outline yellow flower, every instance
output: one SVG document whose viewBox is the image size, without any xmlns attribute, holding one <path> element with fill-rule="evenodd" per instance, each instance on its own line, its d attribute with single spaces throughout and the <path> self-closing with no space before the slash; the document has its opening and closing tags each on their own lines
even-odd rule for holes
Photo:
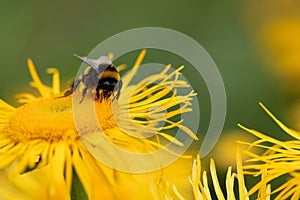
<svg viewBox="0 0 300 200">
<path fill-rule="evenodd" d="M 12 177 L 8 176 L 15 163 L 5 169 L 0 171 L 0 195 L 1 199 L 27 200 L 38 199 L 68 199 L 68 196 L 65 181 L 62 174 L 54 174 L 58 171 L 55 170 L 57 160 L 53 159 L 47 166 L 40 168 Z"/>
<path fill-rule="evenodd" d="M 47 86 L 42 83 L 31 60 L 28 60 L 28 67 L 33 80 L 31 86 L 37 89 L 40 94 L 39 98 L 27 93 L 18 95 L 19 101 L 25 105 L 15 108 L 0 100 L 0 180 L 0 186 L 5 184 L 7 188 L 16 188 L 8 190 L 0 190 L 0 199 L 14 198 L 17 193 L 8 191 L 20 190 L 22 194 L 26 194 L 29 199 L 69 199 L 74 189 L 72 185 L 81 184 L 89 199 L 137 199 L 141 196 L 151 199 L 161 197 L 153 189 L 160 178 L 159 173 L 152 173 L 141 175 L 136 175 L 119 171 L 109 167 L 93 157 L 82 142 L 83 141 L 90 145 L 106 147 L 109 142 L 100 142 L 105 137 L 113 144 L 129 152 L 145 153 L 164 148 L 162 141 L 170 141 L 177 145 L 183 145 L 180 141 L 168 134 L 169 129 L 181 129 L 193 138 L 198 139 L 181 121 L 175 121 L 175 116 L 191 111 L 190 102 L 195 94 L 193 91 L 183 96 L 177 95 L 171 91 L 181 87 L 188 87 L 186 82 L 178 79 L 182 67 L 169 73 L 170 64 L 159 74 L 152 75 L 139 83 L 130 85 L 130 82 L 137 72 L 146 52 L 143 50 L 137 59 L 135 64 L 130 72 L 122 78 L 123 84 L 120 98 L 116 106 L 107 101 L 95 101 L 89 93 L 82 104 L 77 104 L 82 114 L 82 123 L 89 122 L 91 113 L 85 111 L 90 102 L 94 104 L 97 119 L 102 131 L 91 134 L 93 127 L 83 126 L 79 135 L 74 122 L 72 106 L 72 97 L 81 96 L 80 92 L 76 92 L 71 96 L 63 98 L 54 98 L 61 95 L 59 74 L 58 70 L 52 68 L 47 71 L 53 74 L 52 87 Z M 145 132 L 152 134 L 151 138 L 142 137 L 138 138 L 127 134 L 131 131 L 141 134 Z M 100 152 L 108 155 L 114 161 L 120 160 L 119 154 L 112 152 Z M 162 107 L 166 110 L 165 114 L 161 115 Z M 74 177 L 78 177 L 79 181 L 74 183 Z M 161 121 L 166 123 L 161 127 Z M 179 105 L 180 109 L 173 108 Z M 39 192 L 34 192 L 39 187 Z"/>
<path fill-rule="evenodd" d="M 275 0 L 271 1 L 252 1 L 247 4 L 247 10 L 249 10 L 248 17 L 250 24 L 249 30 L 257 41 L 257 44 L 262 54 L 262 59 L 268 63 L 270 68 L 269 71 L 277 76 L 280 80 L 281 86 L 285 86 L 285 89 L 291 92 L 295 93 L 295 92 L 299 93 L 299 86 L 298 81 L 300 77 L 300 40 L 299 36 L 300 32 L 300 8 L 299 1 L 295 0 L 289 0 L 285 1 L 279 0 Z"/>
<path fill-rule="evenodd" d="M 276 73 L 277 77 L 283 79 L 282 82 L 287 89 L 292 91 L 295 90 L 299 91 L 298 81 L 300 77 L 300 38 L 298 37 L 300 33 L 300 16 L 285 16 L 287 17 L 282 17 L 275 22 L 271 22 L 265 25 L 264 30 L 261 35 L 262 43 L 264 46 L 265 54 L 264 59 L 266 59 L 272 67 L 272 73 Z"/>
<path fill-rule="evenodd" d="M 233 200 L 237 199 L 244 200 L 249 200 L 249 197 L 247 193 L 247 189 L 245 184 L 243 168 L 242 163 L 242 156 L 239 148 L 236 152 L 236 157 L 237 171 L 236 173 L 232 172 L 232 166 L 228 167 L 225 184 L 226 188 L 226 193 L 223 192 L 220 185 L 217 174 L 216 169 L 215 163 L 213 159 L 210 160 L 210 173 L 212 180 L 213 185 L 213 189 L 209 187 L 209 183 L 206 171 L 201 172 L 201 164 L 199 156 L 194 160 L 192 175 L 189 179 L 193 189 L 193 199 L 200 200 L 210 200 L 214 199 L 211 192 L 214 188 L 216 198 L 219 200 L 226 200 L 224 199 Z M 261 199 L 270 200 L 270 195 L 271 189 L 269 184 L 264 190 L 264 193 L 258 195 L 257 199 Z M 175 185 L 173 185 L 173 189 L 175 193 L 180 200 L 190 199 L 191 198 L 186 198 L 182 196 Z M 238 183 L 237 189 L 238 187 L 238 195 L 236 195 L 235 190 L 234 183 L 236 179 Z"/>
<path fill-rule="evenodd" d="M 260 181 L 250 189 L 249 194 L 250 195 L 257 191 L 261 194 L 267 184 L 272 184 L 272 195 L 277 196 L 273 199 L 300 199 L 300 172 L 299 174 L 300 166 L 300 153 L 299 149 L 300 145 L 300 132 L 291 129 L 287 127 L 281 122 L 261 103 L 259 104 L 264 110 L 279 126 L 287 135 L 290 139 L 283 141 L 274 138 L 257 131 L 245 127 L 239 124 L 240 127 L 258 138 L 254 143 L 242 142 L 250 147 L 244 153 L 252 158 L 247 161 L 248 164 L 244 166 L 245 172 L 247 174 L 261 177 L 261 181 Z M 254 152 L 255 147 L 259 149 L 264 153 L 259 154 Z M 280 185 L 275 187 L 276 183 Z"/>
<path fill-rule="evenodd" d="M 252 140 L 253 142 L 255 137 L 251 135 L 245 133 L 241 130 L 239 130 L 233 129 L 235 130 L 231 130 L 223 132 L 218 140 L 217 144 L 214 147 L 210 153 L 211 157 L 218 163 L 218 167 L 225 170 L 229 167 L 227 166 L 232 166 L 233 170 L 237 169 L 236 168 L 236 159 L 234 155 L 235 155 L 238 148 L 240 148 L 242 151 L 242 147 L 238 142 L 236 142 L 241 140 L 251 142 Z M 245 160 L 243 157 L 243 161 Z M 223 150 L 226 149 L 226 151 Z"/>
</svg>

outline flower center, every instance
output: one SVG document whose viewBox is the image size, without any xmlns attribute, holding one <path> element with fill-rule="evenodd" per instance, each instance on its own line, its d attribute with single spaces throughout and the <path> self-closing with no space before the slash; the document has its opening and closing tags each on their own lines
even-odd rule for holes
<svg viewBox="0 0 300 200">
<path fill-rule="evenodd" d="M 10 138 L 16 141 L 25 140 L 40 139 L 48 141 L 56 141 L 69 139 L 74 140 L 80 139 L 77 132 L 73 117 L 72 96 L 69 97 L 53 99 L 41 99 L 24 105 L 18 108 L 14 114 L 11 117 L 6 130 Z M 90 98 L 86 98 L 76 109 L 80 109 L 80 113 L 82 114 L 82 122 L 87 123 L 86 126 L 80 126 L 81 132 L 82 133 L 91 131 L 88 123 L 90 117 L 94 116 L 102 130 L 116 126 L 114 118 L 111 111 L 110 101 L 105 101 L 101 103 Z M 95 105 L 95 113 L 89 113 L 89 109 L 86 109 L 90 102 Z"/>
</svg>

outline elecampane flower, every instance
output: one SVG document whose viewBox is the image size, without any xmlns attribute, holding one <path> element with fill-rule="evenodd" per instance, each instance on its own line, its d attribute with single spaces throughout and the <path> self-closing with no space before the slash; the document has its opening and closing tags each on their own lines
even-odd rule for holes
<svg viewBox="0 0 300 200">
<path fill-rule="evenodd" d="M 2 172 L 0 180 L 0 185 L 4 185 L 9 182 L 6 186 L 12 185 L 19 189 L 31 199 L 69 199 L 74 181 L 74 173 L 76 174 L 89 199 L 136 199 L 141 196 L 150 199 L 156 199 L 161 198 L 161 194 L 153 190 L 160 179 L 160 173 L 151 173 L 144 176 L 121 172 L 108 167 L 97 160 L 88 152 L 83 144 L 75 126 L 72 111 L 72 97 L 54 98 L 61 95 L 59 75 L 59 71 L 53 68 L 47 70 L 53 74 L 52 87 L 47 86 L 42 83 L 31 60 L 29 58 L 28 65 L 33 81 L 30 85 L 39 91 L 40 96 L 36 97 L 31 94 L 23 93 L 18 95 L 19 102 L 25 104 L 17 108 L 11 106 L 0 99 L 0 168 Z M 80 108 L 84 109 L 88 102 L 93 101 L 95 107 L 97 119 L 103 132 L 97 132 L 104 135 L 114 144 L 133 152 L 149 152 L 162 147 L 159 137 L 179 145 L 183 145 L 180 141 L 165 132 L 175 127 L 184 130 L 191 138 L 198 139 L 193 133 L 179 121 L 174 121 L 174 116 L 191 111 L 190 102 L 195 94 L 193 91 L 184 96 L 172 94 L 171 90 L 182 87 L 188 87 L 186 82 L 178 79 L 181 68 L 167 74 L 171 66 L 167 66 L 163 72 L 147 78 L 142 82 L 135 85 L 136 90 L 131 93 L 130 100 L 126 104 L 129 115 L 123 115 L 121 111 L 118 115 L 112 117 L 111 105 L 109 101 L 100 102 L 93 99 L 92 94 L 84 100 Z M 126 91 L 131 90 L 129 83 L 136 74 L 146 52 L 142 51 L 133 68 L 123 79 L 124 85 L 120 94 L 126 95 Z M 131 137 L 119 128 L 119 124 L 128 131 L 145 131 L 153 134 L 155 139 Z M 153 104 L 168 111 L 164 118 L 157 118 L 159 113 L 150 109 Z M 0 197 L 7 198 L 13 198 L 12 193 L 0 189 Z M 29 188 L 34 188 L 40 186 L 41 193 L 31 193 Z M 122 104 L 121 95 L 118 110 L 125 109 L 125 104 Z M 89 133 L 90 127 L 86 126 L 80 133 Z M 105 152 L 111 157 L 118 160 L 113 152 Z M 162 120 L 166 123 L 163 127 L 156 127 Z M 43 174 L 44 179 L 40 180 L 38 174 Z M 182 105 L 179 110 L 173 108 Z M 129 126 L 134 121 L 135 127 Z M 105 142 L 98 145 L 106 146 Z M 153 80 L 159 83 L 153 85 Z M 80 95 L 79 92 L 72 95 Z M 89 112 L 84 114 L 88 116 Z"/>
<path fill-rule="evenodd" d="M 201 172 L 201 164 L 199 156 L 194 160 L 193 166 L 192 175 L 189 179 L 192 187 L 193 193 L 193 199 L 200 200 L 210 200 L 215 199 L 215 196 L 219 200 L 226 200 L 224 199 L 233 200 L 237 199 L 244 200 L 249 200 L 250 198 L 248 194 L 247 189 L 245 184 L 243 168 L 242 163 L 242 156 L 239 148 L 236 153 L 236 157 L 237 171 L 236 173 L 232 172 L 232 166 L 228 167 L 225 183 L 226 188 L 226 192 L 222 191 L 219 181 L 216 168 L 215 163 L 213 159 L 210 160 L 210 173 L 212 180 L 213 188 L 209 186 L 208 176 L 206 171 Z M 271 191 L 270 185 L 266 185 L 268 186 L 261 189 L 262 193 L 258 195 L 256 199 L 260 199 L 269 200 Z M 178 198 L 181 200 L 189 199 L 182 196 L 181 193 L 175 185 L 173 185 L 173 189 Z M 237 183 L 238 192 L 235 192 L 235 181 L 239 182 Z M 216 192 L 213 194 L 213 190 Z"/>
<path fill-rule="evenodd" d="M 276 75 L 279 80 L 281 88 L 284 85 L 284 89 L 295 94 L 299 94 L 299 86 L 298 81 L 300 77 L 300 40 L 299 36 L 300 32 L 300 5 L 298 0 L 289 0 L 285 1 L 279 0 L 275 0 L 259 1 L 255 0 L 246 5 L 246 9 L 249 11 L 247 15 L 248 23 L 246 24 L 250 33 L 251 33 L 256 41 L 261 54 L 262 60 L 266 61 L 270 73 Z"/>
<path fill-rule="evenodd" d="M 261 180 L 249 190 L 249 196 L 255 192 L 262 193 L 262 191 L 266 186 L 266 184 L 272 184 L 272 195 L 276 200 L 283 199 L 299 199 L 300 197 L 300 157 L 300 132 L 294 130 L 287 127 L 281 122 L 261 103 L 259 104 L 264 110 L 290 138 L 284 142 L 273 137 L 252 129 L 247 128 L 239 124 L 240 127 L 258 138 L 255 142 L 251 143 L 247 142 L 240 142 L 249 146 L 245 153 L 246 155 L 251 157 L 247 161 L 245 166 L 243 166 L 245 173 L 255 176 L 260 176 Z M 260 150 L 264 153 L 257 153 L 256 149 Z M 281 184 L 275 188 L 276 182 Z"/>
</svg>

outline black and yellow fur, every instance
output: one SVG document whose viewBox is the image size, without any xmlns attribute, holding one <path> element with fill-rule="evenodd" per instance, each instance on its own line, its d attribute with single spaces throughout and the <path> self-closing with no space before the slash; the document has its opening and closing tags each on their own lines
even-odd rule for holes
<svg viewBox="0 0 300 200">
<path fill-rule="evenodd" d="M 119 73 L 111 62 L 105 63 L 101 63 L 101 58 L 108 59 L 107 57 L 101 57 L 97 60 L 89 59 L 85 57 L 76 56 L 80 59 L 88 64 L 91 64 L 91 66 L 88 66 L 80 76 L 73 83 L 70 89 L 66 91 L 62 97 L 66 97 L 72 94 L 82 82 L 83 85 L 82 96 L 80 103 L 82 102 L 89 88 L 96 88 L 96 99 L 100 100 L 100 102 L 107 99 L 113 95 L 114 91 L 116 91 L 116 95 L 114 96 L 112 100 L 118 99 L 120 95 L 120 91 L 122 86 L 122 81 Z"/>
</svg>

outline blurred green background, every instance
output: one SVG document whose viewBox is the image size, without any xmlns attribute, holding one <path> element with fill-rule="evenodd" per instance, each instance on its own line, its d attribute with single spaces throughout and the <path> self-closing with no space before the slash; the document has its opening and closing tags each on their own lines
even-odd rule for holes
<svg viewBox="0 0 300 200">
<path fill-rule="evenodd" d="M 79 64 L 78 60 L 74 59 L 73 54 L 86 55 L 99 43 L 109 37 L 120 32 L 133 28 L 150 26 L 170 28 L 188 35 L 197 41 L 206 49 L 217 65 L 223 78 L 227 95 L 227 116 L 221 141 L 223 137 L 235 139 L 247 134 L 239 130 L 236 125 L 239 122 L 277 137 L 283 137 L 275 134 L 281 132 L 274 123 L 258 106 L 258 102 L 261 101 L 285 122 L 292 121 L 289 116 L 291 105 L 296 102 L 298 91 L 294 93 L 285 89 L 282 85 L 285 81 L 273 73 L 272 63 L 268 62 L 274 54 L 268 53 L 263 42 L 259 37 L 264 17 L 272 15 L 272 8 L 268 8 L 268 0 L 264 5 L 268 12 L 263 9 L 259 1 L 240 1 L 236 0 L 204 1 L 199 0 L 187 1 L 156 0 L 148 1 L 46 1 L 8 1 L 0 0 L 0 48 L 1 66 L 0 83 L 1 87 L 0 98 L 14 105 L 18 105 L 13 97 L 17 93 L 35 91 L 29 87 L 30 78 L 26 64 L 26 59 L 30 57 L 38 68 L 39 74 L 46 83 L 50 84 L 51 77 L 45 73 L 47 67 L 56 67 L 60 70 L 62 79 L 62 89 L 68 87 L 68 81 L 75 77 Z M 199 132 L 205 132 L 210 118 L 209 98 L 205 84 L 192 81 L 199 94 L 199 99 L 202 112 Z M 186 77 L 193 76 L 187 67 L 183 72 Z M 134 60 L 124 59 L 124 63 L 131 65 Z M 212 154 L 209 156 L 215 156 L 217 166 L 223 160 L 218 161 L 217 155 Z M 227 150 L 230 143 L 219 147 Z M 160 60 L 171 58 L 161 54 Z M 146 62 L 152 62 L 149 57 Z M 174 66 L 180 63 L 173 62 Z M 264 58 L 268 55 L 268 59 Z"/>
<path fill-rule="evenodd" d="M 75 76 L 78 68 L 78 61 L 72 57 L 74 52 L 85 55 L 99 43 L 110 36 L 132 28 L 148 26 L 155 26 L 173 29 L 186 34 L 199 42 L 211 56 L 219 68 L 225 84 L 228 100 L 228 110 L 226 128 L 234 128 L 237 121 L 260 127 L 266 122 L 263 115 L 257 105 L 259 101 L 263 101 L 276 113 L 280 112 L 280 106 L 286 101 L 277 89 L 278 85 L 270 76 L 262 65 L 260 56 L 257 52 L 257 48 L 245 27 L 244 4 L 239 1 L 191 1 L 187 2 L 161 1 L 146 2 L 142 1 L 62 1 L 43 2 L 37 1 L 15 2 L 1 1 L 0 11 L 1 35 L 0 40 L 1 44 L 0 51 L 2 65 L 1 70 L 1 98 L 13 103 L 12 95 L 27 90 L 30 79 L 26 65 L 26 60 L 29 56 L 38 67 L 39 72 L 43 80 L 51 78 L 44 73 L 47 67 L 56 67 L 60 69 L 62 78 L 65 82 L 61 87 L 67 87 L 66 82 Z M 263 121 L 257 119 L 261 116 Z M 190 73 L 186 70 L 186 74 Z"/>
</svg>

